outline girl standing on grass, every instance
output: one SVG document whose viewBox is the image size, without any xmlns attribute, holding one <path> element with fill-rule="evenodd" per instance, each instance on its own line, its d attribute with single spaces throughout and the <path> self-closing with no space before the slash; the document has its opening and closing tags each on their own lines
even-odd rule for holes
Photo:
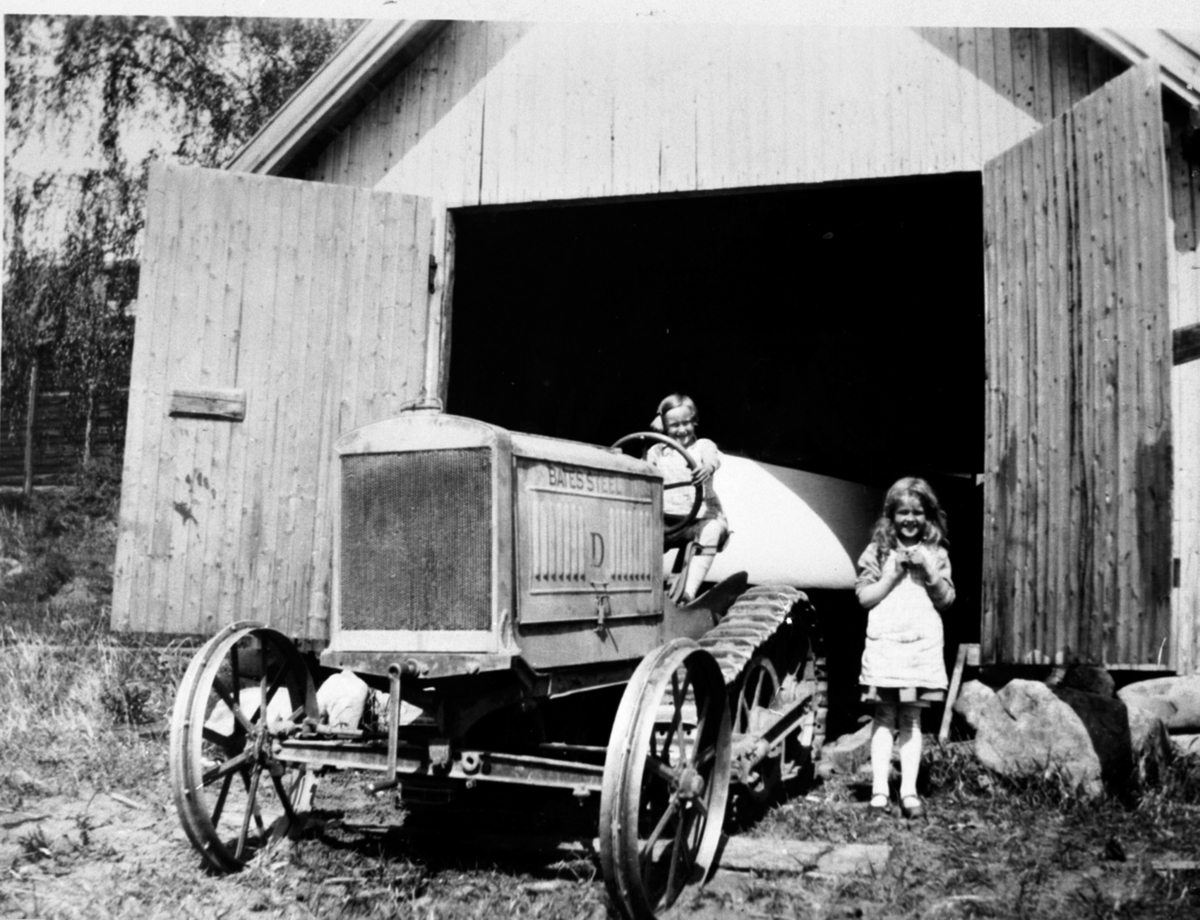
<svg viewBox="0 0 1200 920">
<path fill-rule="evenodd" d="M 890 811 L 889 778 L 894 732 L 897 728 L 901 769 L 900 808 L 906 819 L 923 816 L 925 807 L 916 790 L 922 747 L 921 713 L 932 701 L 944 699 L 948 684 L 943 655 L 943 629 L 940 612 L 951 606 L 955 596 L 947 547 L 945 515 L 929 485 L 922 479 L 907 476 L 889 488 L 872 540 L 859 559 L 856 592 L 860 604 L 869 611 L 860 682 L 864 687 L 863 700 L 874 705 L 871 757 L 873 779 L 870 811 L 882 814 Z"/>
</svg>

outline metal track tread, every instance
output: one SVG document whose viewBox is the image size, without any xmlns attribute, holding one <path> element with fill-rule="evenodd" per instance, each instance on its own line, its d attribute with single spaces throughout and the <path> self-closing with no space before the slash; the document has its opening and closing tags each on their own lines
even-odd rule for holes
<svg viewBox="0 0 1200 920">
<path fill-rule="evenodd" d="M 801 602 L 807 603 L 807 595 L 798 589 L 788 586 L 757 586 L 741 594 L 719 623 L 700 638 L 699 644 L 710 652 L 718 663 L 727 687 L 735 689 L 744 670 L 756 653 L 763 649 L 787 621 Z M 808 635 L 810 659 L 804 663 L 797 677 L 804 682 L 812 681 L 814 719 L 810 755 L 815 759 L 823 743 L 828 702 L 826 665 L 818 635 Z M 808 630 L 815 630 L 815 623 L 808 623 Z"/>
<path fill-rule="evenodd" d="M 732 686 L 754 653 L 766 643 L 780 628 L 796 604 L 807 596 L 797 589 L 786 586 L 776 587 L 756 587 L 742 594 L 729 609 L 719 624 L 704 634 L 699 643 L 717 659 L 727 686 Z"/>
</svg>

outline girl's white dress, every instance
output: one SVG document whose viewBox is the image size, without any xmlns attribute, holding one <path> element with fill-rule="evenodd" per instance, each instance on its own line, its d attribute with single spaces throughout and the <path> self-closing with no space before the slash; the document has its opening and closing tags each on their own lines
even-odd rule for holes
<svg viewBox="0 0 1200 920">
<path fill-rule="evenodd" d="M 862 660 L 860 683 L 870 688 L 895 688 L 917 692 L 900 694 L 902 701 L 935 695 L 921 692 L 944 690 L 948 685 L 943 653 L 943 625 L 939 611 L 949 607 L 955 597 L 946 547 L 926 547 L 936 554 L 938 578 L 927 585 L 924 573 L 911 570 L 879 604 L 869 610 L 866 639 Z M 876 545 L 872 543 L 859 559 L 858 587 L 874 583 L 881 577 L 882 565 Z"/>
<path fill-rule="evenodd" d="M 665 485 L 690 481 L 692 473 L 685 460 L 679 453 L 663 444 L 654 444 L 647 453 L 647 460 L 662 472 Z M 691 486 L 663 490 L 664 514 L 679 516 L 689 513 L 694 502 L 695 488 Z M 698 522 L 723 518 L 725 514 L 710 477 L 702 486 L 702 501 L 697 517 Z M 708 465 L 715 471 L 721 466 L 721 455 L 714 441 L 702 438 L 695 441 L 687 450 L 700 465 Z"/>
</svg>

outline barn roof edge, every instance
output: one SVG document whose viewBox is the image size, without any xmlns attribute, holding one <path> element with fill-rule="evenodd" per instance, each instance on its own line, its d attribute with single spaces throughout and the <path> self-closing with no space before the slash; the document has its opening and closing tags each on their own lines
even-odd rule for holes
<svg viewBox="0 0 1200 920">
<path fill-rule="evenodd" d="M 343 114 L 376 79 L 415 57 L 448 23 L 434 20 L 368 20 L 339 48 L 226 164 L 225 169 L 275 176 L 322 131 L 337 127 L 344 119 Z"/>
</svg>

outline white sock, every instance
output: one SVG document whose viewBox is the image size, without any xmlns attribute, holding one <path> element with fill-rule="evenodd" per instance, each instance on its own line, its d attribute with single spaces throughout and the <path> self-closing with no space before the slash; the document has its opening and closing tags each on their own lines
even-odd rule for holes
<svg viewBox="0 0 1200 920">
<path fill-rule="evenodd" d="M 917 779 L 920 767 L 922 749 L 921 710 L 919 706 L 904 705 L 900 707 L 898 741 L 901 774 L 900 797 L 917 796 Z"/>
<path fill-rule="evenodd" d="M 685 603 L 694 599 L 700 587 L 703 583 L 713 563 L 715 555 L 711 554 L 720 541 L 724 531 L 724 527 L 719 520 L 710 520 L 705 523 L 696 539 L 700 546 L 690 562 L 686 575 L 685 587 L 682 599 Z M 710 553 L 704 553 L 704 549 L 708 549 Z"/>
<path fill-rule="evenodd" d="M 876 703 L 871 740 L 872 795 L 889 796 L 889 781 L 893 743 L 893 728 L 896 718 L 896 706 L 889 703 Z"/>
</svg>

